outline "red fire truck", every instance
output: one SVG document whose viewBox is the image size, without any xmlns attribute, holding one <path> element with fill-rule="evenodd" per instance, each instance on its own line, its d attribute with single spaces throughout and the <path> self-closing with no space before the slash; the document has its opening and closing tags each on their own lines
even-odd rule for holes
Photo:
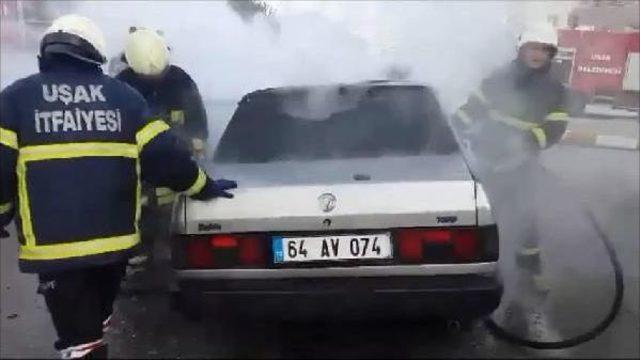
<svg viewBox="0 0 640 360">
<path fill-rule="evenodd" d="M 609 100 L 614 107 L 636 109 L 640 108 L 640 34 L 638 30 L 626 31 L 559 29 L 559 50 L 555 65 L 565 83 L 572 91 L 570 110 L 574 115 L 582 114 L 586 104 L 599 100 Z"/>
</svg>

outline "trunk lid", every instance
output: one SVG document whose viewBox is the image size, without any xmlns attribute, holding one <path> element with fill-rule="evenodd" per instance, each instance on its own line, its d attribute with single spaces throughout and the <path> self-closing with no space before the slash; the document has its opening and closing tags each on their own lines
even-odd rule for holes
<svg viewBox="0 0 640 360">
<path fill-rule="evenodd" d="M 428 226 L 471 226 L 477 224 L 475 184 L 460 154 L 442 155 L 428 155 L 418 156 L 389 156 L 380 158 L 331 160 L 301 162 L 287 161 L 258 164 L 209 164 L 207 172 L 216 178 L 226 178 L 238 181 L 239 188 L 233 191 L 235 199 L 218 199 L 206 202 L 187 200 L 183 203 L 184 218 L 183 231 L 188 234 L 210 233 L 313 231 L 326 231 Z"/>
</svg>

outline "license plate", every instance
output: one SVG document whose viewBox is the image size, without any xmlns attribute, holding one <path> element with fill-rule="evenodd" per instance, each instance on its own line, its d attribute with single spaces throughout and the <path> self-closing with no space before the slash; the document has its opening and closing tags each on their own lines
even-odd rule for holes
<svg viewBox="0 0 640 360">
<path fill-rule="evenodd" d="M 380 259 L 392 258 L 392 247 L 389 233 L 381 233 L 383 234 L 359 235 L 320 236 L 308 237 L 273 237 L 272 240 L 274 263 L 322 261 L 347 260 Z"/>
</svg>

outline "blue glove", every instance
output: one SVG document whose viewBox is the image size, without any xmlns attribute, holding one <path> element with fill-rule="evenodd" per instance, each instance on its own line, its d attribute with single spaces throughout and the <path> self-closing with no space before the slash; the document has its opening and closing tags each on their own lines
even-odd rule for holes
<svg viewBox="0 0 640 360">
<path fill-rule="evenodd" d="M 237 187 L 237 182 L 232 180 L 222 179 L 218 179 L 220 180 L 213 180 L 214 185 L 215 189 L 215 196 L 218 197 L 233 198 L 234 196 L 233 194 L 226 191 L 227 190 L 236 189 Z"/>
<path fill-rule="evenodd" d="M 202 190 L 197 194 L 190 197 L 197 200 L 208 200 L 220 197 L 232 199 L 234 195 L 226 190 L 234 189 L 237 188 L 237 184 L 235 181 L 224 179 L 214 180 L 208 179 L 206 184 Z"/>
</svg>

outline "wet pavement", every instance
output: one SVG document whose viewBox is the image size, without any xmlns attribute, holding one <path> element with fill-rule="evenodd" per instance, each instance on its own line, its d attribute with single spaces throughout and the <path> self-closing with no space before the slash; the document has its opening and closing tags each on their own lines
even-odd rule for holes
<svg viewBox="0 0 640 360">
<path fill-rule="evenodd" d="M 532 350 L 510 345 L 497 340 L 479 323 L 462 332 L 449 331 L 442 323 L 399 322 L 317 322 L 272 324 L 262 323 L 247 324 L 208 316 L 201 322 L 189 322 L 171 309 L 169 292 L 158 289 L 139 292 L 126 290 L 118 300 L 113 329 L 108 336 L 113 357 L 158 358 L 278 357 L 289 358 L 397 358 L 446 357 L 450 358 L 485 357 L 508 358 L 549 357 L 640 358 L 639 281 L 640 234 L 639 227 L 639 152 L 559 146 L 543 154 L 542 161 L 547 170 L 565 183 L 560 185 L 552 176 L 542 180 L 535 205 L 540 212 L 545 263 L 550 275 L 551 292 L 545 301 L 536 302 L 522 292 L 509 292 L 495 318 L 503 318 L 505 309 L 516 300 L 527 305 L 523 311 L 516 311 L 510 328 L 515 331 L 528 330 L 528 335 L 538 339 L 555 340 L 583 332 L 602 318 L 607 312 L 613 297 L 613 276 L 603 248 L 581 213 L 581 208 L 574 194 L 592 210 L 601 226 L 614 243 L 625 271 L 626 292 L 622 310 L 615 322 L 602 336 L 591 342 L 571 349 L 556 351 Z M 36 277 L 17 273 L 16 242 L 14 236 L 1 240 L 1 246 L 0 357 L 55 357 L 52 345 L 55 335 L 41 297 L 35 294 Z"/>
</svg>

